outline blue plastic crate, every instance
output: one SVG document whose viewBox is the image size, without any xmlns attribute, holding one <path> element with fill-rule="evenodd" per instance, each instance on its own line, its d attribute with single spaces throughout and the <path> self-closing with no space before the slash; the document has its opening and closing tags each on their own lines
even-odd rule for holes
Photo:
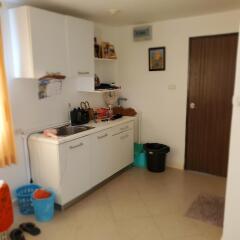
<svg viewBox="0 0 240 240">
<path fill-rule="evenodd" d="M 33 192 L 37 189 L 42 188 L 38 185 L 34 184 L 29 184 L 22 186 L 16 189 L 15 192 L 15 196 L 16 196 L 19 208 L 21 214 L 25 215 L 29 215 L 34 213 L 34 210 L 31 197 Z"/>
</svg>

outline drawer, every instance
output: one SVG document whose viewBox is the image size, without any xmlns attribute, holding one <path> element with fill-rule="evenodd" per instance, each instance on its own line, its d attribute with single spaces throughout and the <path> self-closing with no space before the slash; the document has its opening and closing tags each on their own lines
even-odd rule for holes
<svg viewBox="0 0 240 240">
<path fill-rule="evenodd" d="M 132 121 L 129 122 L 124 124 L 122 124 L 113 128 L 112 131 L 112 135 L 115 135 L 120 133 L 123 132 L 133 129 L 134 125 L 134 122 Z"/>
<path fill-rule="evenodd" d="M 96 133 L 92 135 L 92 139 L 93 138 L 100 142 L 106 140 L 104 139 L 108 139 L 111 135 L 111 130 L 109 129 L 107 129 Z"/>
</svg>

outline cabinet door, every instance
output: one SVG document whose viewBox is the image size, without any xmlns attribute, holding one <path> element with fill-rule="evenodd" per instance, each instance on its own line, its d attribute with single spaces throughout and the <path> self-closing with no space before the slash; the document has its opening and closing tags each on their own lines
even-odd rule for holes
<svg viewBox="0 0 240 240">
<path fill-rule="evenodd" d="M 90 189 L 90 137 L 84 137 L 79 139 L 71 141 L 66 143 L 61 146 L 60 156 L 61 166 L 61 179 L 60 183 L 62 192 L 62 203 L 64 204 L 72 200 L 83 193 Z"/>
<path fill-rule="evenodd" d="M 112 158 L 112 168 L 113 173 L 114 173 L 129 165 L 133 162 L 134 151 L 133 149 L 134 145 L 133 134 L 133 129 L 130 129 L 130 130 L 119 133 L 116 133 L 112 134 L 112 138 L 113 150 L 115 152 L 115 156 L 116 157 Z"/>
<path fill-rule="evenodd" d="M 111 132 L 112 131 L 108 130 L 107 131 L 103 131 L 95 134 L 91 136 L 91 147 L 92 145 L 91 154 L 91 180 L 92 186 L 94 186 L 101 182 L 113 174 L 112 171 L 111 162 L 113 154 L 112 144 L 111 139 Z"/>
<path fill-rule="evenodd" d="M 85 20 L 68 16 L 67 17 L 67 29 L 68 45 L 69 65 L 71 77 L 75 77 L 78 76 L 83 77 L 90 76 L 93 80 L 94 72 L 94 26 L 92 22 Z"/>
<path fill-rule="evenodd" d="M 32 56 L 33 60 L 34 76 L 39 77 L 44 76 L 48 72 L 59 72 L 66 75 L 67 73 L 67 50 L 66 39 L 65 16 L 60 14 L 55 13 L 39 9 L 30 7 L 28 7 L 29 20 L 30 32 L 32 44 Z"/>
</svg>

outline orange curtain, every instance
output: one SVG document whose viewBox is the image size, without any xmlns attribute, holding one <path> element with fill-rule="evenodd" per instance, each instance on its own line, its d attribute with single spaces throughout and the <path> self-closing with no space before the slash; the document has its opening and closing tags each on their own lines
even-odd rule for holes
<svg viewBox="0 0 240 240">
<path fill-rule="evenodd" d="M 0 166 L 1 168 L 14 163 L 16 162 L 15 145 L 13 133 L 12 121 L 10 107 L 8 94 L 7 83 L 4 66 L 4 59 L 3 52 L 2 37 L 0 33 Z"/>
</svg>

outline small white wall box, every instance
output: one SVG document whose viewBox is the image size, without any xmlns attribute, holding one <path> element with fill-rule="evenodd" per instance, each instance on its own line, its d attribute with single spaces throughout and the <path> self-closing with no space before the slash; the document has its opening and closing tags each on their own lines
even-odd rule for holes
<svg viewBox="0 0 240 240">
<path fill-rule="evenodd" d="M 151 40 L 152 38 L 152 26 L 140 26 L 138 27 L 134 27 L 133 30 L 133 37 L 134 41 L 140 41 Z"/>
</svg>

